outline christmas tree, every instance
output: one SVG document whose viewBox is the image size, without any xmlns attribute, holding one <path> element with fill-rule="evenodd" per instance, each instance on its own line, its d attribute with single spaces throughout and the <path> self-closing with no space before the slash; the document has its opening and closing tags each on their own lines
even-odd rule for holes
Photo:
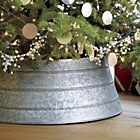
<svg viewBox="0 0 140 140">
<path fill-rule="evenodd" d="M 140 42 L 138 46 L 133 46 L 132 50 L 128 53 L 129 54 L 124 57 L 122 57 L 120 62 L 122 67 L 126 67 L 130 69 L 132 73 L 133 79 L 134 81 L 137 80 L 139 81 L 140 79 Z"/>
<path fill-rule="evenodd" d="M 0 2 L 0 59 L 1 71 L 11 71 L 11 69 L 20 68 L 22 61 L 29 61 L 34 65 L 38 62 L 43 59 L 51 61 L 61 59 L 78 59 L 84 57 L 88 57 L 90 61 L 95 61 L 96 64 L 100 65 L 102 60 L 107 56 L 110 65 L 115 65 L 117 62 L 117 58 L 121 58 L 128 52 L 132 50 L 134 46 L 139 45 L 135 35 L 139 33 L 140 22 L 139 22 L 137 13 L 140 8 L 140 3 L 135 0 L 67 0 L 2 0 Z"/>
</svg>

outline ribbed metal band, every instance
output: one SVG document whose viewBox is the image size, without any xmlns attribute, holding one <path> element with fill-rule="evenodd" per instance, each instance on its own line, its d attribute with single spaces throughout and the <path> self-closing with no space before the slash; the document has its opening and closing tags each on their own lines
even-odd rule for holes
<svg viewBox="0 0 140 140">
<path fill-rule="evenodd" d="M 43 62 L 38 70 L 34 71 L 26 67 L 21 71 L 19 71 L 13 75 L 5 75 L 0 81 L 0 122 L 16 123 L 31 124 L 56 124 L 75 123 L 80 122 L 93 121 L 108 118 L 116 115 L 121 113 L 121 109 L 117 93 L 110 72 L 108 65 L 103 61 L 102 66 L 98 66 L 91 62 L 87 59 L 84 58 L 79 60 L 63 60 L 55 61 L 51 63 L 47 64 Z"/>
</svg>

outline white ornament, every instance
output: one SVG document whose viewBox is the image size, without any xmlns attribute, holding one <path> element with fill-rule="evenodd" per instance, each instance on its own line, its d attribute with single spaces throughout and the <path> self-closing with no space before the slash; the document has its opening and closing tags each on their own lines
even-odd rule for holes
<svg viewBox="0 0 140 140">
<path fill-rule="evenodd" d="M 113 52 L 109 54 L 108 57 L 108 62 L 109 66 L 115 66 L 117 64 L 118 60 L 118 58 L 114 52 Z"/>
<path fill-rule="evenodd" d="M 85 17 L 90 17 L 92 13 L 92 7 L 90 3 L 84 3 L 82 7 L 82 15 Z"/>
<path fill-rule="evenodd" d="M 68 5 L 74 3 L 75 0 L 62 0 L 62 2 Z"/>
<path fill-rule="evenodd" d="M 137 0 L 130 0 L 132 4 L 135 4 Z"/>
<path fill-rule="evenodd" d="M 102 19 L 104 24 L 106 25 L 110 25 L 112 23 L 113 17 L 111 12 L 109 11 L 105 11 L 103 14 Z"/>
<path fill-rule="evenodd" d="M 21 0 L 19 1 L 23 4 L 21 5 L 26 5 L 30 3 L 32 1 L 30 0 Z"/>
</svg>

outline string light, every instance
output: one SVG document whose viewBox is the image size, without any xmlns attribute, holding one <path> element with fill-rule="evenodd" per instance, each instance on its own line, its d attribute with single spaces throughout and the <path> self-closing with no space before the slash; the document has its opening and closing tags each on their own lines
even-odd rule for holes
<svg viewBox="0 0 140 140">
<path fill-rule="evenodd" d="M 0 21 L 4 21 L 4 12 L 2 11 L 0 15 L 1 16 Z"/>
<path fill-rule="evenodd" d="M 30 4 L 34 4 L 33 0 L 30 2 Z"/>
<path fill-rule="evenodd" d="M 125 62 L 125 58 L 123 57 L 121 57 L 121 61 L 124 62 Z"/>
<path fill-rule="evenodd" d="M 27 23 L 19 17 L 14 14 L 15 13 L 10 12 L 10 14 L 16 18 L 23 23 Z M 4 12 L 9 13 L 9 11 L 2 6 L 0 4 L 0 10 L 1 8 Z M 4 19 L 1 20 L 4 21 Z"/>
<path fill-rule="evenodd" d="M 8 36 L 9 34 L 6 30 L 4 34 L 6 36 Z"/>
<path fill-rule="evenodd" d="M 15 6 L 11 6 L 12 10 L 13 9 L 17 8 Z"/>
<path fill-rule="evenodd" d="M 3 71 L 5 72 L 9 70 L 9 67 L 13 66 L 19 68 L 22 66 L 18 65 L 19 60 L 20 61 L 24 61 L 23 60 L 28 57 L 32 59 L 32 60 L 36 58 L 35 57 L 36 53 L 39 57 L 39 54 L 40 56 L 39 49 L 45 45 L 45 41 L 48 35 L 49 31 L 44 35 L 42 36 L 38 33 L 36 37 L 34 42 L 32 42 L 31 46 L 30 44 L 30 49 L 27 53 L 23 54 L 19 54 L 19 51 L 17 50 L 15 50 L 15 55 L 10 55 L 6 54 L 1 51 L 0 52 L 0 56 L 3 61 Z M 12 70 L 11 73 L 12 74 L 13 74 Z M 15 43 L 17 43 L 16 41 Z"/>
<path fill-rule="evenodd" d="M 110 51 L 114 50 L 114 52 L 118 55 L 125 54 L 129 51 L 130 51 L 131 48 L 128 46 L 135 40 L 132 40 L 132 38 L 136 38 L 135 36 L 129 37 L 129 36 L 124 39 L 123 40 L 121 34 L 120 37 L 121 39 L 119 41 L 115 40 L 114 41 L 112 37 L 110 41 L 107 45 L 108 46 L 102 47 L 100 46 L 98 50 L 96 46 L 92 46 L 93 48 L 93 54 L 91 55 L 91 59 L 94 59 L 96 63 L 100 65 L 102 57 L 103 58 L 107 53 L 108 55 Z M 14 56 L 16 59 L 14 59 L 15 63 L 16 61 L 17 57 L 21 58 L 18 60 L 22 61 L 23 60 L 25 56 L 29 56 L 33 59 L 34 59 L 35 55 L 31 53 L 36 52 L 38 52 L 38 49 L 32 49 L 32 46 L 38 46 L 37 45 L 38 41 L 37 43 L 36 41 L 36 45 L 35 44 L 31 44 L 31 49 L 27 54 L 21 55 L 20 55 L 17 53 L 19 55 L 15 56 Z M 118 7 L 120 8 L 120 12 L 123 12 L 121 11 L 128 13 L 127 15 L 128 17 L 130 13 L 127 10 L 126 12 L 126 7 L 121 6 L 123 5 L 117 5 L 117 4 L 113 7 L 114 8 L 109 11 L 111 11 L 115 8 Z M 4 21 L 3 15 L 4 17 L 4 12 L 1 12 L 1 17 L 0 21 Z M 12 15 L 16 17 L 21 21 L 25 23 L 23 20 L 18 17 L 13 13 L 11 13 Z M 123 25 L 126 27 L 128 26 L 127 23 L 126 24 L 124 20 L 122 24 Z M 120 16 L 120 15 L 121 14 L 116 14 L 114 19 L 118 19 L 116 18 Z M 7 56 L 9 56 L 5 54 L 1 52 L 2 56 Z M 6 30 L 5 35 L 5 36 L 9 35 L 9 34 Z M 98 53 L 97 54 L 95 57 L 94 55 L 94 51 Z M 12 9 L 16 8 L 15 6 L 11 6 Z M 29 3 L 32 4 L 34 3 L 33 0 Z M 97 6 L 99 6 L 98 0 L 96 0 L 97 2 Z M 4 11 L 8 12 L 8 11 L 2 7 L 2 9 L 4 9 Z M 32 19 L 33 22 L 37 21 L 35 20 L 37 19 Z M 66 53 L 68 53 L 67 47 L 66 49 Z M 109 39 L 105 37 L 106 41 L 107 40 Z M 125 59 L 121 58 L 122 61 L 125 61 L 123 60 Z M 96 8 L 99 9 L 99 8 L 100 7 Z M 1 9 L 1 5 L 0 7 Z M 42 37 L 41 35 L 40 37 Z M 39 46 L 38 48 L 40 48 Z M 0 57 L 2 58 L 4 57 Z M 9 57 L 5 57 L 7 58 Z M 117 49 L 118 48 L 120 49 Z M 6 66 L 7 68 L 7 65 Z"/>
</svg>

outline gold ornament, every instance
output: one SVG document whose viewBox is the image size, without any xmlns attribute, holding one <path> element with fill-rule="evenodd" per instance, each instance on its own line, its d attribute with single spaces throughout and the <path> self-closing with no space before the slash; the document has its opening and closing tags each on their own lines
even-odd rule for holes
<svg viewBox="0 0 140 140">
<path fill-rule="evenodd" d="M 71 42 L 72 38 L 72 33 L 70 31 L 68 32 L 61 37 L 58 37 L 56 38 L 59 43 L 62 44 L 67 44 Z"/>
<path fill-rule="evenodd" d="M 21 0 L 19 1 L 23 4 L 21 5 L 26 5 L 30 3 L 32 1 L 30 0 Z"/>
<path fill-rule="evenodd" d="M 22 32 L 23 36 L 28 39 L 32 39 L 35 38 L 36 34 L 37 36 L 38 31 L 37 26 L 35 24 L 31 23 L 28 23 L 23 27 Z"/>
<path fill-rule="evenodd" d="M 118 60 L 118 58 L 115 53 L 113 53 L 113 52 L 109 54 L 108 57 L 108 62 L 109 66 L 115 66 L 117 64 Z"/>
</svg>

